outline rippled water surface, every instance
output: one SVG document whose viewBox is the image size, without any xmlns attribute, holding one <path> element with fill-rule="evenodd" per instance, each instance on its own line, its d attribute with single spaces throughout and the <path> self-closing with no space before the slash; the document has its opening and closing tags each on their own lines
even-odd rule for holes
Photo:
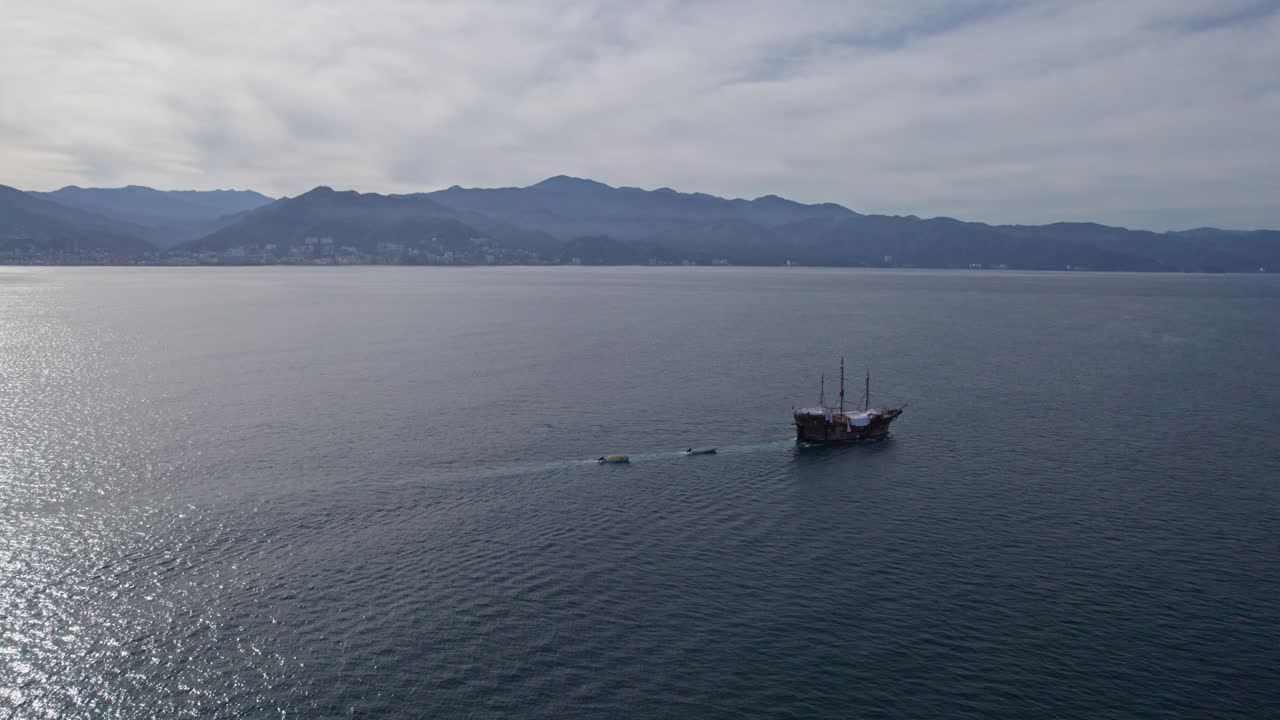
<svg viewBox="0 0 1280 720">
<path fill-rule="evenodd" d="M 1280 283 L 1273 277 L 737 269 L 429 268 L 72 269 L 0 268 L 0 715 L 27 718 L 244 717 L 1081 717 L 1257 718 L 1276 711 L 1280 654 Z M 790 408 L 815 402 L 820 372 L 831 378 L 843 353 L 856 377 L 873 368 L 873 401 L 910 402 L 889 442 L 841 450 L 800 449 L 790 442 Z M 599 466 L 589 459 L 618 451 L 633 454 L 631 466 Z M 720 445 L 717 456 L 681 457 L 688 445 Z"/>
</svg>

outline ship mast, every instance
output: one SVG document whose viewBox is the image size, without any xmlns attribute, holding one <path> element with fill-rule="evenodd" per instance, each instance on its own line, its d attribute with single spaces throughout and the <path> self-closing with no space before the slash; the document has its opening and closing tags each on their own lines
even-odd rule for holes
<svg viewBox="0 0 1280 720">
<path fill-rule="evenodd" d="M 825 408 L 825 374 L 822 374 L 820 378 L 820 386 L 819 407 Z"/>
<path fill-rule="evenodd" d="M 866 375 L 866 382 L 864 394 L 864 412 L 869 409 L 869 368 Z"/>
<path fill-rule="evenodd" d="M 845 376 L 844 369 L 844 359 L 842 355 L 841 362 L 840 371 L 839 410 L 840 414 L 844 414 L 844 396 L 845 398 L 844 383 Z"/>
</svg>

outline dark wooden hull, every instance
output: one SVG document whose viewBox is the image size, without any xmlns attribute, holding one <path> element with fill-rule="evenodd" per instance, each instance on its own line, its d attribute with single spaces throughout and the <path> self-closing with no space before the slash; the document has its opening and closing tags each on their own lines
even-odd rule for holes
<svg viewBox="0 0 1280 720">
<path fill-rule="evenodd" d="M 798 413 L 794 416 L 797 442 L 812 444 L 844 444 L 873 441 L 883 439 L 888 436 L 891 423 L 901 414 L 902 409 L 890 409 L 874 417 L 867 425 L 859 427 L 844 420 L 837 413 L 831 421 L 820 415 Z"/>
</svg>

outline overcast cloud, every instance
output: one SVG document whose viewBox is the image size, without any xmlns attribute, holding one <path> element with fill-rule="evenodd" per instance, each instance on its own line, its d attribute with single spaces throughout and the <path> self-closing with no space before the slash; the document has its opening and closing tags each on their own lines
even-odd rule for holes
<svg viewBox="0 0 1280 720">
<path fill-rule="evenodd" d="M 1280 0 L 1105 0 L 1026 2 L 943 0 L 621 2 L 595 1 L 222 0 L 200 4 L 170 0 L 0 0 L 0 183 L 27 189 L 138 184 L 167 189 L 252 188 L 271 195 L 294 195 L 318 184 L 380 192 L 412 192 L 449 186 L 522 186 L 560 172 L 625 185 L 749 197 L 772 193 L 807 202 L 839 202 L 856 210 L 1001 222 L 1092 220 L 1135 227 L 1280 227 Z"/>
</svg>

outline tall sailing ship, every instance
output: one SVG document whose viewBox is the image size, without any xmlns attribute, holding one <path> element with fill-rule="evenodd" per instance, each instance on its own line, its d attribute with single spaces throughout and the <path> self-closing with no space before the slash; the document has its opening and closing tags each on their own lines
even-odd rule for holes
<svg viewBox="0 0 1280 720">
<path fill-rule="evenodd" d="M 888 436 L 890 424 L 902 413 L 903 407 L 891 408 L 871 408 L 870 403 L 870 374 L 866 375 L 865 389 L 861 410 L 845 410 L 845 382 L 844 361 L 841 357 L 839 396 L 838 405 L 834 407 L 828 405 L 825 396 L 825 375 L 821 380 L 818 406 L 795 410 L 794 415 L 797 442 L 816 444 L 838 444 L 880 440 Z"/>
</svg>

